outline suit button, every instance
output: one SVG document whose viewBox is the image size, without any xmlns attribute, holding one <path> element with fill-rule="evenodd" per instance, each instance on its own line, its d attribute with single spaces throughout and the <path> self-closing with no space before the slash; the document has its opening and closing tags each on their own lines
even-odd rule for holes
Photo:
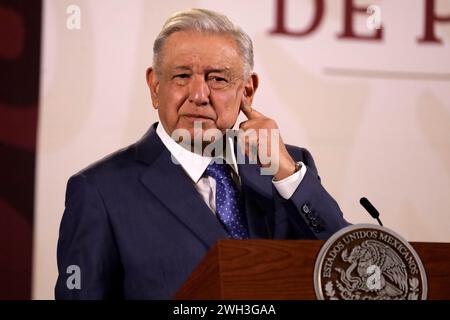
<svg viewBox="0 0 450 320">
<path fill-rule="evenodd" d="M 310 213 L 311 209 L 309 204 L 307 203 L 305 203 L 302 207 L 302 209 L 303 213 L 307 214 Z"/>
<path fill-rule="evenodd" d="M 312 227 L 313 231 L 316 233 L 321 233 L 319 232 L 323 231 L 324 227 L 323 229 L 322 225 L 318 224 L 314 227 Z"/>
</svg>

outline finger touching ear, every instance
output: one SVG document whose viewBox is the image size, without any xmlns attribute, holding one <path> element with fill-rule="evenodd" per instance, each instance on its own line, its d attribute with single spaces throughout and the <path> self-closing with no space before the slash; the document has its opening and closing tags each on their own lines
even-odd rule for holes
<svg viewBox="0 0 450 320">
<path fill-rule="evenodd" d="M 252 106 L 251 105 L 247 105 L 241 104 L 241 110 L 248 119 L 250 119 L 251 114 L 252 110 Z"/>
</svg>

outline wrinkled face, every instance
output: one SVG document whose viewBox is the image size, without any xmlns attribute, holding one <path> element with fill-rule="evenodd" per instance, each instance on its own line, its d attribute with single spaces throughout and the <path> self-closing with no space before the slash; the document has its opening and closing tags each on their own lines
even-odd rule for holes
<svg viewBox="0 0 450 320">
<path fill-rule="evenodd" d="M 160 54 L 162 58 L 157 75 L 154 69 L 150 68 L 147 73 L 147 79 L 151 90 L 153 106 L 157 109 L 161 123 L 169 135 L 176 129 L 187 129 L 193 138 L 194 122 L 201 122 L 203 130 L 214 128 L 224 132 L 235 124 L 239 113 L 241 104 L 250 103 L 253 95 L 252 76 L 248 80 L 243 78 L 244 72 L 243 63 L 234 39 L 230 36 L 186 31 L 180 31 L 169 36 Z"/>
</svg>

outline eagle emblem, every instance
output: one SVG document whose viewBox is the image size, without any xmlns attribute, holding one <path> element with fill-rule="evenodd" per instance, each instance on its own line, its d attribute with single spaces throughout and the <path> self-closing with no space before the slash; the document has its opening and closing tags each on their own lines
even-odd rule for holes
<svg viewBox="0 0 450 320">
<path fill-rule="evenodd" d="M 315 278 L 316 295 L 321 299 L 376 300 L 402 300 L 407 299 L 414 300 L 426 297 L 426 278 L 422 263 L 413 248 L 404 240 L 388 228 L 371 225 L 355 225 L 343 229 L 328 240 L 322 248 L 316 263 Z"/>
</svg>

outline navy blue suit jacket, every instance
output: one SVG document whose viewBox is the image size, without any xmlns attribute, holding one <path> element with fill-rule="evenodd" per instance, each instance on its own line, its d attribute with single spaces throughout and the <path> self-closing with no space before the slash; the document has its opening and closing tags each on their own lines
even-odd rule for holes
<svg viewBox="0 0 450 320">
<path fill-rule="evenodd" d="M 70 178 L 67 186 L 65 210 L 61 223 L 57 252 L 59 275 L 55 289 L 55 298 L 60 299 L 98 299 L 115 298 L 138 299 L 162 299 L 171 298 L 216 241 L 228 237 L 224 229 L 196 190 L 193 183 L 180 166 L 173 163 L 170 154 L 157 135 L 155 123 L 140 141 L 92 165 Z M 296 161 L 302 161 L 307 167 L 306 174 L 297 190 L 289 200 L 285 200 L 278 193 L 271 182 L 272 176 L 261 176 L 259 166 L 250 164 L 238 165 L 249 228 L 250 238 L 279 239 L 326 239 L 338 230 L 347 225 L 337 204 L 321 185 L 313 159 L 306 149 L 288 146 L 288 150 Z M 79 266 L 81 273 L 80 289 L 68 289 L 67 279 L 73 274 L 66 269 L 71 265 Z"/>
</svg>

